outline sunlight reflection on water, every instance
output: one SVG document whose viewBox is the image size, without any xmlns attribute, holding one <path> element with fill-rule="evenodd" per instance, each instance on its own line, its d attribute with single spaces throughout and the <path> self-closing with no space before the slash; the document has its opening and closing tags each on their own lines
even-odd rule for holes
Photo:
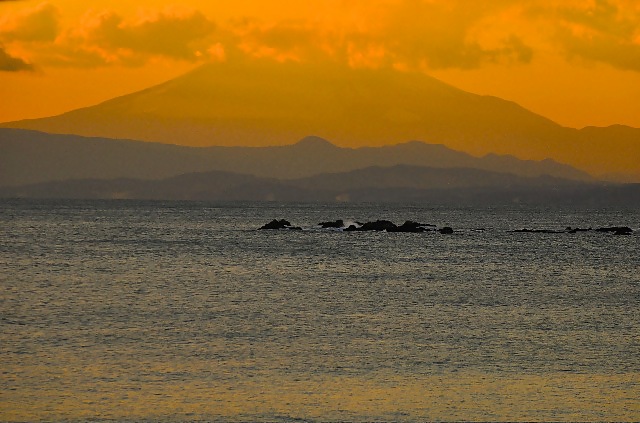
<svg viewBox="0 0 640 423">
<path fill-rule="evenodd" d="M 640 236 L 617 237 L 600 234 L 514 234 L 506 231 L 523 227 L 601 226 L 640 222 L 639 211 L 459 210 L 367 205 L 287 206 L 246 204 L 216 206 L 188 203 L 86 202 L 8 202 L 0 213 L 4 233 L 0 253 L 2 267 L 2 378 L 0 420 L 17 421 L 101 419 L 171 421 L 194 420 L 457 420 L 637 420 L 640 375 L 640 278 L 636 261 Z M 254 230 L 276 216 L 307 227 L 334 218 L 412 220 L 456 227 L 454 236 L 435 234 L 344 233 L 329 231 L 277 232 Z"/>
</svg>

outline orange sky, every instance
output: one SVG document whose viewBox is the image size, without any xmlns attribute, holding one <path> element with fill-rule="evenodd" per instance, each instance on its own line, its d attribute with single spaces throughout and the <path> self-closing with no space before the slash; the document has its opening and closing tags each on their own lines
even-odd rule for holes
<svg viewBox="0 0 640 423">
<path fill-rule="evenodd" d="M 636 0 L 496 0 L 487 3 L 465 0 L 317 0 L 294 2 L 288 0 L 180 1 L 62 0 L 54 1 L 0 1 L 0 122 L 52 115 L 93 104 L 170 79 L 209 60 L 233 60 L 238 57 L 267 57 L 283 63 L 337 61 L 353 67 L 389 67 L 399 71 L 420 70 L 468 91 L 505 98 L 567 126 L 626 124 L 640 128 L 640 3 Z"/>
</svg>

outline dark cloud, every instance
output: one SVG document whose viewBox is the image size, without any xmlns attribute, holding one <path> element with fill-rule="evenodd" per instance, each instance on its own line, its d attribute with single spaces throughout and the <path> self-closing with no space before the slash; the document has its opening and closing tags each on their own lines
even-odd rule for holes
<svg viewBox="0 0 640 423">
<path fill-rule="evenodd" d="M 484 45 L 473 31 L 485 18 L 505 10 L 515 2 L 511 0 L 500 0 L 489 2 L 452 1 L 442 2 L 427 2 L 419 0 L 404 0 L 390 9 L 390 20 L 383 34 L 385 42 L 389 44 L 389 49 L 395 53 L 399 60 L 415 65 L 422 63 L 433 69 L 459 68 L 470 69 L 479 67 L 485 63 L 493 63 L 503 61 L 528 63 L 531 59 L 534 51 L 525 44 L 523 40 L 510 32 L 505 32 L 497 37 L 503 40 L 490 46 Z"/>
<path fill-rule="evenodd" d="M 226 39 L 227 44 L 234 45 L 247 54 L 259 57 L 270 57 L 282 61 L 288 60 L 303 61 L 326 60 L 327 52 L 322 50 L 323 46 L 329 46 L 336 47 L 337 41 L 334 34 L 330 32 L 323 32 L 315 26 L 303 21 L 287 21 L 274 24 L 265 24 L 256 20 L 245 19 L 233 22 L 227 30 Z"/>
<path fill-rule="evenodd" d="M 42 3 L 33 9 L 27 10 L 17 14 L 9 18 L 0 29 L 0 34 L 4 40 L 10 41 L 15 40 L 31 42 L 32 41 L 53 41 L 57 36 L 60 30 L 59 25 L 59 11 L 55 6 L 49 3 Z"/>
<path fill-rule="evenodd" d="M 85 15 L 79 24 L 58 32 L 58 10 L 46 2 L 36 8 L 23 11 L 19 16 L 12 16 L 0 27 L 0 37 L 7 42 L 16 43 L 34 52 L 33 56 L 40 63 L 53 66 L 66 67 L 91 68 L 116 65 L 133 66 L 142 66 L 154 58 L 161 57 L 195 62 L 203 59 L 212 54 L 208 51 L 215 46 L 215 53 L 220 56 L 221 46 L 211 37 L 216 31 L 216 25 L 199 11 L 181 12 L 172 9 L 142 17 L 136 21 L 125 20 L 122 16 L 114 12 L 91 12 Z"/>
<path fill-rule="evenodd" d="M 35 69 L 33 65 L 27 62 L 20 58 L 14 57 L 7 53 L 3 46 L 0 45 L 0 71 L 12 72 L 27 71 L 34 71 Z"/>
<path fill-rule="evenodd" d="M 231 31 L 237 33 L 237 42 L 245 52 L 258 56 L 270 56 L 280 60 L 321 60 L 329 58 L 345 61 L 353 66 L 377 67 L 401 65 L 408 68 L 446 69 L 450 68 L 469 69 L 479 67 L 486 63 L 529 63 L 532 59 L 534 52 L 522 38 L 508 31 L 497 35 L 497 40 L 488 46 L 476 39 L 474 31 L 483 18 L 510 4 L 505 0 L 491 7 L 459 1 L 436 3 L 414 0 L 403 0 L 394 4 L 382 13 L 383 19 L 359 28 L 330 28 L 314 25 L 307 21 L 292 21 L 263 26 L 259 22 L 248 20 L 236 22 Z"/>
<path fill-rule="evenodd" d="M 556 11 L 560 23 L 556 31 L 556 39 L 569 57 L 576 57 L 586 60 L 605 63 L 617 68 L 627 70 L 640 71 L 640 10 L 632 8 L 623 8 L 611 1 L 603 0 L 598 0 L 589 7 L 560 8 Z"/>
<path fill-rule="evenodd" d="M 136 21 L 113 12 L 91 13 L 75 24 L 61 30 L 58 10 L 54 3 L 37 4 L 0 21 L 0 40 L 14 51 L 28 51 L 30 58 L 39 63 L 57 66 L 91 67 L 117 65 L 140 66 L 157 57 L 196 62 L 211 57 L 229 57 L 237 53 L 255 57 L 270 57 L 276 60 L 314 62 L 331 60 L 364 67 L 395 67 L 399 69 L 475 69 L 490 63 L 524 64 L 532 62 L 536 53 L 532 44 L 547 51 L 562 51 L 569 57 L 609 64 L 617 68 L 640 71 L 640 11 L 631 0 L 597 0 L 582 3 L 548 2 L 541 0 L 494 0 L 490 2 L 403 0 L 380 2 L 351 0 L 349 14 L 358 16 L 357 24 L 329 23 L 321 20 L 307 19 L 264 22 L 254 18 L 239 19 L 218 25 L 201 12 L 167 10 L 149 15 Z"/>
<path fill-rule="evenodd" d="M 559 37 L 567 55 L 571 57 L 577 57 L 586 60 L 605 63 L 617 68 L 625 70 L 640 71 L 640 45 L 623 39 L 606 34 L 601 33 L 588 37 L 576 36 L 568 31 L 560 32 Z"/>
<path fill-rule="evenodd" d="M 113 13 L 102 16 L 98 25 L 89 31 L 88 41 L 104 49 L 111 51 L 119 49 L 126 49 L 135 54 L 158 55 L 187 60 L 198 60 L 198 51 L 207 45 L 201 42 L 215 31 L 216 25 L 201 13 L 196 11 L 186 15 L 176 15 L 168 13 L 164 13 L 135 24 L 126 23 L 121 16 Z"/>
</svg>

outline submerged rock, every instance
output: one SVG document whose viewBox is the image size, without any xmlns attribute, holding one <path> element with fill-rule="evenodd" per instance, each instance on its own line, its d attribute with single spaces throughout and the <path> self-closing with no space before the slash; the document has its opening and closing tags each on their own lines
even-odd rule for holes
<svg viewBox="0 0 640 423">
<path fill-rule="evenodd" d="M 628 227 L 604 227 L 596 229 L 597 232 L 610 232 L 614 234 L 615 235 L 629 235 L 633 233 L 632 229 Z"/>
<path fill-rule="evenodd" d="M 516 233 L 544 233 L 549 234 L 564 233 L 565 231 L 552 230 L 548 229 L 530 229 L 522 228 L 524 229 L 519 229 L 511 231 L 511 232 Z"/>
<path fill-rule="evenodd" d="M 580 232 L 585 232 L 594 231 L 594 228 L 573 228 L 569 226 L 562 230 L 540 229 L 518 229 L 509 232 L 520 233 L 541 233 L 554 234 L 565 233 L 574 234 Z M 629 235 L 633 233 L 632 229 L 628 227 L 617 227 L 604 227 L 595 229 L 596 232 L 611 233 L 615 235 Z"/>
<path fill-rule="evenodd" d="M 275 219 L 270 222 L 264 225 L 260 228 L 259 229 L 263 230 L 267 229 L 272 230 L 284 229 L 297 230 L 301 230 L 301 228 L 299 227 L 293 227 L 290 222 L 284 219 L 279 220 Z"/>
<path fill-rule="evenodd" d="M 393 232 L 402 232 L 419 233 L 427 231 L 428 230 L 424 227 L 427 226 L 431 226 L 408 220 L 406 222 L 396 228 Z"/>
<path fill-rule="evenodd" d="M 567 232 L 573 234 L 579 232 L 584 232 L 591 231 L 594 229 L 590 228 L 586 229 L 587 228 L 575 228 L 567 227 Z"/>
<path fill-rule="evenodd" d="M 365 223 L 359 228 L 356 230 L 363 231 L 389 231 L 389 232 L 393 231 L 398 228 L 394 223 L 386 220 L 378 220 L 374 222 L 369 222 Z"/>
<path fill-rule="evenodd" d="M 359 231 L 377 231 L 398 232 L 419 233 L 429 231 L 435 231 L 435 225 L 406 220 L 403 224 L 399 226 L 388 220 L 379 220 L 364 223 L 356 222 L 346 227 L 342 218 L 337 220 L 317 223 L 322 228 L 330 228 L 341 229 L 346 232 Z M 615 235 L 630 235 L 634 232 L 630 227 L 624 226 L 601 227 L 596 229 L 590 228 L 583 228 L 567 226 L 564 230 L 542 229 L 531 229 L 527 228 L 517 229 L 508 231 L 514 233 L 529 233 L 558 234 L 565 233 L 574 234 L 580 232 L 584 232 L 593 231 L 603 233 L 611 233 Z M 302 230 L 302 228 L 292 226 L 290 222 L 284 219 L 275 219 L 259 228 L 263 229 L 277 230 L 281 229 L 294 230 Z M 453 228 L 446 226 L 436 230 L 441 234 L 454 234 Z M 485 231 L 483 227 L 474 231 Z"/>
<path fill-rule="evenodd" d="M 339 219 L 333 222 L 322 222 L 318 224 L 324 229 L 329 228 L 342 228 L 344 227 L 344 223 L 342 219 Z"/>
<path fill-rule="evenodd" d="M 343 219 L 336 220 L 317 223 L 321 228 L 326 229 L 332 228 L 341 229 L 346 232 L 357 231 L 379 231 L 396 232 L 419 233 L 429 231 L 435 231 L 435 225 L 421 223 L 409 220 L 406 220 L 403 224 L 399 226 L 388 220 L 379 220 L 364 223 L 358 222 L 350 223 L 346 228 Z M 284 219 L 275 219 L 260 228 L 261 229 L 288 229 L 293 230 L 301 228 L 291 226 L 290 222 Z M 447 231 L 447 228 L 442 228 L 441 233 L 453 233 L 453 230 L 449 228 L 450 232 L 443 232 L 443 230 Z"/>
</svg>

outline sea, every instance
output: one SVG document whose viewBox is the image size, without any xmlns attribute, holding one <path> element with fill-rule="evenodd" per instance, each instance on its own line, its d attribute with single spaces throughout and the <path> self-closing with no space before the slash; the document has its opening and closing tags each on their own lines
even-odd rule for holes
<svg viewBox="0 0 640 423">
<path fill-rule="evenodd" d="M 640 209 L 576 209 L 549 206 L 443 207 L 424 204 L 142 202 L 138 201 L 0 200 L 0 422 L 122 422 L 243 421 L 254 422 L 431 421 L 640 421 Z M 407 220 L 454 228 L 454 234 L 361 232 L 320 229 L 317 223 L 338 219 L 348 223 L 387 219 L 399 224 Z M 572 233 L 521 233 L 518 229 L 564 230 L 568 227 L 630 226 L 635 232 L 627 236 L 591 231 Z M 258 230 L 271 219 L 286 219 L 303 230 Z"/>
</svg>

